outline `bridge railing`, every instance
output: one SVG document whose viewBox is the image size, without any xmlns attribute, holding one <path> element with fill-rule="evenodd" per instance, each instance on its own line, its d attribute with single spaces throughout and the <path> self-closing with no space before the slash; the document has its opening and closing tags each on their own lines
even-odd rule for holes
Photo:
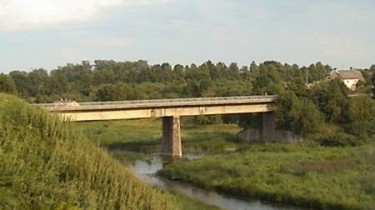
<svg viewBox="0 0 375 210">
<path fill-rule="evenodd" d="M 94 106 L 117 105 L 138 105 L 136 104 L 142 105 L 155 104 L 176 103 L 199 102 L 201 103 L 206 102 L 220 102 L 240 100 L 257 100 L 274 101 L 277 96 L 275 95 L 267 95 L 269 96 L 261 95 L 254 96 L 242 96 L 220 97 L 214 97 L 192 98 L 186 98 L 164 99 L 158 99 L 138 100 L 116 101 L 89 102 L 79 102 L 70 106 Z M 49 108 L 58 107 L 69 107 L 71 102 L 61 102 L 60 101 L 53 103 L 48 103 L 34 104 L 41 107 Z"/>
</svg>

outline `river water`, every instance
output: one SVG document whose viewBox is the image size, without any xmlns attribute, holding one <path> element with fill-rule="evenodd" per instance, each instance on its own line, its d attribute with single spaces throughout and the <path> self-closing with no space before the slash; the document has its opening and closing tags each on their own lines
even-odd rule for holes
<svg viewBox="0 0 375 210">
<path fill-rule="evenodd" d="M 241 200 L 214 192 L 200 189 L 191 185 L 175 181 L 173 181 L 157 176 L 156 177 L 156 172 L 163 168 L 163 161 L 159 155 L 156 154 L 152 156 L 151 160 L 146 161 L 144 160 L 136 160 L 130 168 L 140 179 L 152 185 L 160 186 L 163 189 L 180 193 L 199 200 L 211 205 L 217 206 L 224 209 L 233 210 L 296 210 L 300 208 L 288 207 L 283 207 L 275 206 L 255 200 L 256 201 L 247 201 Z M 183 158 L 192 159 L 197 159 L 203 156 L 199 155 L 186 154 Z"/>
</svg>

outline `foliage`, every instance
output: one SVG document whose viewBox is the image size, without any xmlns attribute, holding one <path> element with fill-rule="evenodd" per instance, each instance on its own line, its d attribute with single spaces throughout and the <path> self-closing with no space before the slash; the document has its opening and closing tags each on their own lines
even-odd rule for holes
<svg viewBox="0 0 375 210">
<path fill-rule="evenodd" d="M 337 131 L 337 132 L 324 135 L 324 136 L 317 140 L 319 141 L 321 145 L 326 146 L 354 146 L 359 145 L 364 143 L 367 139 L 359 138 L 350 134 L 346 133 L 342 131 Z"/>
<path fill-rule="evenodd" d="M 215 124 L 220 124 L 222 123 L 222 119 L 221 119 L 220 115 L 212 115 L 210 116 L 198 116 L 194 117 L 194 121 L 193 122 L 198 125 L 202 125 Z"/>
<path fill-rule="evenodd" d="M 365 139 L 370 137 L 375 127 L 375 102 L 369 96 L 365 95 L 361 95 L 351 99 L 349 103 L 348 113 L 349 123 L 348 129 L 350 133 L 361 138 Z"/>
<path fill-rule="evenodd" d="M 310 82 L 310 83 L 315 81 L 319 81 L 325 79 L 326 75 L 333 69 L 328 65 L 324 65 L 320 62 L 315 63 L 317 64 L 311 64 L 306 72 L 308 78 L 308 82 Z"/>
<path fill-rule="evenodd" d="M 17 95 L 17 91 L 16 86 L 12 78 L 6 75 L 2 74 L 0 74 L 0 92 L 16 95 Z"/>
<path fill-rule="evenodd" d="M 188 66 L 177 64 L 173 67 L 167 63 L 149 65 L 147 61 L 141 60 L 133 62 L 117 62 L 110 60 L 97 60 L 92 63 L 83 60 L 80 64 L 69 64 L 53 69 L 49 73 L 44 69 L 35 69 L 28 73 L 21 71 L 13 71 L 8 74 L 15 82 L 20 96 L 24 98 L 34 98 L 38 95 L 45 100 L 50 101 L 59 100 L 60 98 L 73 97 L 77 100 L 82 101 L 105 100 L 115 100 L 120 97 L 126 100 L 144 98 L 144 99 L 161 98 L 227 96 L 259 94 L 270 94 L 277 93 L 285 87 L 284 81 L 289 81 L 293 78 L 298 78 L 305 80 L 307 74 L 312 81 L 322 79 L 323 74 L 329 70 L 329 66 L 325 66 L 320 63 L 314 64 L 308 68 L 285 64 L 274 61 L 267 61 L 258 65 L 254 62 L 249 66 L 240 67 L 235 63 L 230 63 L 229 66 L 221 62 L 214 64 L 210 60 L 199 65 L 192 64 Z M 109 93 L 118 88 L 123 90 L 116 91 L 110 97 L 105 97 L 105 93 Z M 130 93 L 124 93 L 124 91 L 136 92 L 134 96 L 129 96 Z"/>
<path fill-rule="evenodd" d="M 116 83 L 118 84 L 105 84 L 98 87 L 95 91 L 94 96 L 95 94 L 94 100 L 97 101 L 113 101 L 130 100 L 134 100 L 143 99 L 143 98 L 142 94 L 137 91 L 137 88 L 135 88 L 128 84 Z"/>
<path fill-rule="evenodd" d="M 119 121 L 95 122 L 77 123 L 76 127 L 86 134 L 93 141 L 100 141 L 101 144 L 114 150 L 121 149 L 147 153 L 154 153 L 160 151 L 161 131 L 161 120 L 157 119 L 145 119 L 141 120 L 127 120 Z M 181 118 L 181 136 L 184 152 L 207 152 L 214 153 L 232 151 L 242 147 L 243 146 L 236 141 L 236 135 L 241 129 L 235 124 L 226 125 L 222 124 L 208 125 L 193 125 L 194 118 Z"/>
<path fill-rule="evenodd" d="M 374 151 L 372 146 L 362 147 L 330 148 L 323 148 L 318 146 L 265 144 L 267 145 L 252 145 L 238 154 L 209 156 L 199 160 L 189 161 L 182 161 L 169 165 L 158 173 L 169 178 L 184 181 L 208 189 L 212 189 L 240 197 L 250 199 L 257 198 L 288 205 L 294 205 L 320 209 L 372 209 L 375 204 L 374 197 L 373 173 L 374 167 L 373 163 Z"/>
<path fill-rule="evenodd" d="M 28 78 L 28 73 L 23 71 L 13 71 L 9 73 L 9 75 L 13 80 L 17 88 L 18 92 L 18 96 L 22 98 L 26 98 L 31 96 L 31 88 L 32 88 Z"/>
<path fill-rule="evenodd" d="M 371 65 L 369 69 L 370 71 L 375 72 L 375 64 Z"/>
<path fill-rule="evenodd" d="M 298 134 L 302 134 L 304 136 L 317 132 L 322 125 L 323 124 L 323 120 L 322 116 L 316 107 L 313 102 L 308 99 L 304 98 L 298 98 L 294 92 L 287 92 L 280 95 L 277 99 L 276 103 L 278 110 L 278 126 L 284 129 L 290 130 Z"/>
<path fill-rule="evenodd" d="M 69 122 L 63 122 L 59 119 L 41 110 L 31 106 L 13 97 L 0 94 L 0 199 L 0 209 L 171 209 L 171 198 L 159 190 L 151 188 L 134 177 L 132 173 L 126 169 L 118 162 L 112 159 L 111 156 L 81 135 Z"/>
<path fill-rule="evenodd" d="M 347 119 L 348 101 L 349 103 L 348 96 L 348 90 L 342 82 L 336 79 L 328 82 L 314 87 L 314 88 L 311 92 L 311 97 L 316 105 L 318 106 L 320 111 L 324 114 L 327 122 L 332 123 L 339 123 L 337 124 L 345 123 Z"/>
<path fill-rule="evenodd" d="M 260 114 L 244 114 L 239 117 L 239 123 L 238 121 L 239 127 L 240 127 L 244 129 L 251 128 L 256 129 L 260 129 L 262 125 L 262 115 Z"/>
<path fill-rule="evenodd" d="M 268 65 L 260 65 L 259 70 L 252 83 L 253 90 L 253 94 L 258 95 L 274 94 L 278 94 L 283 88 L 282 80 L 281 76 L 278 71 L 276 66 L 277 64 L 272 63 Z"/>
</svg>

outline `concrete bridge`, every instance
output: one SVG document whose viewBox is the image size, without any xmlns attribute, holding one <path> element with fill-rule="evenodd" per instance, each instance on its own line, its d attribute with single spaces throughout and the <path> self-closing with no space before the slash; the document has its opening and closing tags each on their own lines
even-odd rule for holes
<svg viewBox="0 0 375 210">
<path fill-rule="evenodd" d="M 262 113 L 263 118 L 262 129 L 262 139 L 270 139 L 275 131 L 274 114 L 276 96 L 273 95 L 269 96 L 249 96 L 227 97 L 201 98 L 192 98 L 170 99 L 122 101 L 104 102 L 94 102 L 72 103 L 60 102 L 48 104 L 37 104 L 47 110 L 61 116 L 65 119 L 72 121 L 93 121 L 110 120 L 129 119 L 152 118 L 162 118 L 162 145 L 161 154 L 165 155 L 182 156 L 182 150 L 180 132 L 180 116 L 187 116 L 229 114 L 256 113 Z"/>
</svg>

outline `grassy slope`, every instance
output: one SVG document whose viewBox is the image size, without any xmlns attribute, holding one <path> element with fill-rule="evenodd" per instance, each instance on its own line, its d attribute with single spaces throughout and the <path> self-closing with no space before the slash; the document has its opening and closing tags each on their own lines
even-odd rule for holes
<svg viewBox="0 0 375 210">
<path fill-rule="evenodd" d="M 171 209 L 171 198 L 159 190 L 152 188 L 138 180 L 118 162 L 114 160 L 104 151 L 75 131 L 72 125 L 61 121 L 39 109 L 33 107 L 11 96 L 0 94 L 0 209 Z"/>
<path fill-rule="evenodd" d="M 161 174 L 170 178 L 182 180 L 209 189 L 216 189 L 220 191 L 246 198 L 259 198 L 276 202 L 325 209 L 372 209 L 375 205 L 375 188 L 374 167 L 373 163 L 375 152 L 372 146 L 344 148 L 334 148 L 308 147 L 292 145 L 256 145 L 238 154 L 209 157 L 199 160 L 178 162 L 162 170 Z"/>
</svg>

